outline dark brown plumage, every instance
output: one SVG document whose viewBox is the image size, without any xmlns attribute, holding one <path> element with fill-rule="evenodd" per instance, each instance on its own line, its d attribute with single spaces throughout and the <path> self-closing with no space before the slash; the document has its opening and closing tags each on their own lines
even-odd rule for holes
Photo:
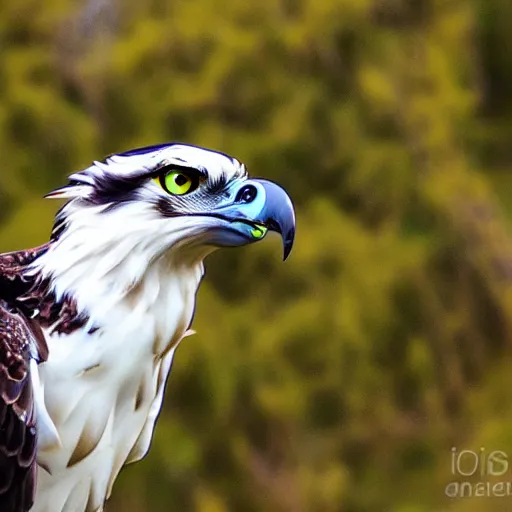
<svg viewBox="0 0 512 512">
<path fill-rule="evenodd" d="M 7 512 L 21 512 L 28 511 L 33 503 L 35 493 L 37 432 L 36 427 L 29 362 L 32 351 L 36 350 L 40 358 L 45 359 L 47 355 L 47 349 L 42 333 L 35 323 L 29 320 L 16 305 L 17 299 L 31 288 L 30 280 L 25 277 L 23 270 L 46 250 L 46 246 L 36 249 L 0 255 L 0 510 Z"/>
</svg>

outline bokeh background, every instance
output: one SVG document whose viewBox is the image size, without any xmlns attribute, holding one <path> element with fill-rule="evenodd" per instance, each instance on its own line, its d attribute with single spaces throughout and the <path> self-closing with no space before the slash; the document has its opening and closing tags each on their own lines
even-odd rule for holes
<svg viewBox="0 0 512 512">
<path fill-rule="evenodd" d="M 278 238 L 245 249 L 221 251 L 209 258 L 194 325 L 198 333 L 179 347 L 150 456 L 125 470 L 116 486 L 107 512 L 191 511 L 196 512 L 342 512 L 511 511 L 512 498 L 447 499 L 444 488 L 453 479 L 450 448 L 500 450 L 512 456 L 512 86 L 512 1 L 506 0 L 69 0 L 5 0 L 0 5 L 0 251 L 36 245 L 47 240 L 57 203 L 40 199 L 44 193 L 64 182 L 66 175 L 107 154 L 162 141 L 184 141 L 221 150 L 241 158 L 253 175 L 269 177 L 283 184 L 295 201 L 299 215 L 296 246 L 288 263 L 281 263 Z M 512 482 L 512 469 L 500 480 Z"/>
</svg>

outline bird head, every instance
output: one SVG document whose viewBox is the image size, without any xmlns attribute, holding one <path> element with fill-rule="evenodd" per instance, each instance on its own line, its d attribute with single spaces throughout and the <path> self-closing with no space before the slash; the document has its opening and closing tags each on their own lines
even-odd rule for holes
<svg viewBox="0 0 512 512">
<path fill-rule="evenodd" d="M 47 195 L 48 198 L 63 198 L 69 200 L 57 216 L 52 237 L 56 241 L 75 233 L 75 244 L 80 237 L 80 243 L 100 247 L 102 238 L 110 238 L 131 251 L 139 251 L 142 246 L 146 258 L 151 260 L 172 249 L 180 248 L 184 251 L 203 255 L 218 247 L 235 247 L 261 241 L 270 230 L 282 236 L 285 260 L 292 249 L 295 230 L 295 217 L 292 203 L 286 192 L 279 185 L 267 180 L 249 178 L 244 165 L 234 158 L 218 152 L 182 144 L 163 144 L 112 155 L 80 172 L 71 175 L 69 184 Z"/>
</svg>

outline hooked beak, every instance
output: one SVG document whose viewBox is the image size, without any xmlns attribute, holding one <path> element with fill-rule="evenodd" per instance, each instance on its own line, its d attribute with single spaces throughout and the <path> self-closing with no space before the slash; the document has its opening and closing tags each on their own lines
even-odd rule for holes
<svg viewBox="0 0 512 512">
<path fill-rule="evenodd" d="M 287 193 L 278 185 L 270 181 L 261 179 L 249 179 L 238 184 L 230 194 L 230 204 L 220 206 L 206 215 L 225 221 L 221 229 L 216 230 L 214 242 L 222 246 L 241 246 L 261 240 L 269 230 L 280 234 L 283 242 L 283 259 L 286 260 L 292 250 L 295 233 L 295 216 L 293 204 Z"/>
</svg>

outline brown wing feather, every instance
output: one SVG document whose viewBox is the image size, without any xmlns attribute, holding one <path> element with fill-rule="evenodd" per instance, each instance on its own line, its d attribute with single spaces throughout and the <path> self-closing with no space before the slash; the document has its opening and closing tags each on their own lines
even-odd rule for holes
<svg viewBox="0 0 512 512">
<path fill-rule="evenodd" d="M 40 362 L 47 358 L 47 349 L 43 334 L 37 322 L 28 318 L 17 305 L 17 299 L 29 290 L 33 285 L 23 272 L 26 267 L 46 250 L 46 246 L 39 248 L 21 252 L 0 255 L 0 512 L 28 512 L 33 504 L 36 485 L 36 455 L 37 435 L 32 386 L 30 376 L 30 359 L 35 356 Z"/>
<path fill-rule="evenodd" d="M 26 322 L 22 315 L 10 310 L 6 302 L 0 301 L 0 510 L 7 512 L 24 512 L 29 510 L 33 503 L 35 489 L 36 453 L 36 441 L 37 437 L 29 362 L 35 342 Z"/>
</svg>

